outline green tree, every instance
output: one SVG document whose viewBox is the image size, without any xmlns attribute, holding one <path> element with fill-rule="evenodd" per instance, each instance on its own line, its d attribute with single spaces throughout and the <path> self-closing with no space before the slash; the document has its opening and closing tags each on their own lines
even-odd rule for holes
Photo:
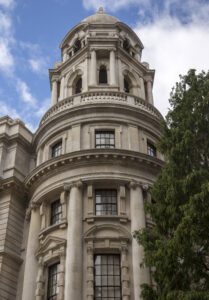
<svg viewBox="0 0 209 300">
<path fill-rule="evenodd" d="M 152 269 L 152 275 L 155 281 L 157 288 L 144 284 L 141 297 L 147 300 L 200 300 L 209 299 L 209 73 L 201 72 L 198 76 L 194 70 L 190 70 L 186 76 L 180 76 L 180 81 L 172 91 L 170 99 L 171 108 L 163 125 L 163 135 L 156 148 L 167 157 L 167 162 L 150 192 L 155 203 L 150 205 L 145 199 L 145 208 L 155 221 L 155 226 L 151 228 L 146 228 L 139 232 L 135 232 L 135 237 L 139 244 L 143 245 L 145 252 L 144 264 Z"/>
</svg>

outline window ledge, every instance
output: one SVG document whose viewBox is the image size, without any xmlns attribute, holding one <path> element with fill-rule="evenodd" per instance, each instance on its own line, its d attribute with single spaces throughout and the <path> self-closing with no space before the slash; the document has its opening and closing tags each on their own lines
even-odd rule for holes
<svg viewBox="0 0 209 300">
<path fill-rule="evenodd" d="M 130 220 L 127 215 L 103 215 L 95 216 L 97 215 L 93 215 L 85 217 L 84 221 L 86 221 L 88 223 L 94 223 L 96 221 L 100 220 L 104 220 L 119 221 L 121 223 L 126 223 Z"/>
<path fill-rule="evenodd" d="M 48 234 L 53 231 L 59 229 L 63 229 L 67 227 L 67 221 L 68 220 L 64 219 L 62 221 L 56 224 L 51 225 L 46 228 L 45 228 L 42 230 L 41 231 L 39 235 L 39 238 L 42 239 Z"/>
</svg>

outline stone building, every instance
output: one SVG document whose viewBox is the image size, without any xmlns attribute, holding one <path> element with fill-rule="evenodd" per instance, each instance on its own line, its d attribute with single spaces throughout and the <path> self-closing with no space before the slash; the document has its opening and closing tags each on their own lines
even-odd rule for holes
<svg viewBox="0 0 209 300">
<path fill-rule="evenodd" d="M 148 189 L 153 183 L 163 164 L 163 158 L 154 145 L 161 135 L 160 123 L 163 117 L 153 105 L 152 88 L 154 77 L 154 70 L 150 69 L 148 63 L 141 62 L 143 44 L 131 28 L 114 17 L 107 14 L 100 8 L 96 14 L 88 17 L 69 31 L 60 44 L 62 61 L 55 64 L 55 68 L 49 70 L 52 95 L 51 107 L 44 115 L 36 132 L 32 134 L 25 126 L 21 120 L 13 120 L 7 116 L 0 118 L 0 296 L 0 300 L 114 300 L 138 300 L 140 293 L 140 284 L 151 281 L 149 269 L 138 267 L 143 258 L 143 250 L 132 237 L 132 232 L 152 223 L 144 213 L 143 198 L 149 195 Z"/>
</svg>

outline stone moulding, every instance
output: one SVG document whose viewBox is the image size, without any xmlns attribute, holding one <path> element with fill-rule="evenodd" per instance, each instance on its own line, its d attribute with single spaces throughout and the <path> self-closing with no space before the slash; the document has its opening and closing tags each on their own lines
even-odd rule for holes
<svg viewBox="0 0 209 300">
<path fill-rule="evenodd" d="M 43 125 L 47 120 L 56 115 L 73 107 L 78 106 L 94 103 L 102 104 L 103 103 L 116 103 L 131 106 L 137 108 L 150 114 L 155 117 L 159 120 L 163 120 L 163 117 L 155 107 L 146 101 L 138 97 L 121 92 L 107 91 L 96 91 L 92 92 L 87 92 L 69 97 L 62 100 L 55 105 L 50 108 L 45 114 L 41 120 L 40 125 Z"/>
<path fill-rule="evenodd" d="M 159 159 L 140 152 L 136 152 L 128 150 L 114 149 L 91 149 L 89 150 L 83 150 L 74 152 L 59 156 L 59 157 L 51 159 L 45 162 L 36 168 L 26 177 L 25 182 L 25 187 L 30 188 L 35 182 L 48 173 L 56 169 L 56 172 L 60 168 L 66 165 L 71 165 L 74 167 L 75 165 L 82 164 L 82 168 L 86 164 L 87 166 L 90 162 L 92 164 L 93 160 L 97 161 L 97 160 L 101 162 L 102 160 L 106 162 L 114 160 L 114 161 L 119 160 L 119 163 L 125 162 L 129 161 L 135 164 L 144 164 L 144 163 L 160 170 L 165 162 Z"/>
</svg>

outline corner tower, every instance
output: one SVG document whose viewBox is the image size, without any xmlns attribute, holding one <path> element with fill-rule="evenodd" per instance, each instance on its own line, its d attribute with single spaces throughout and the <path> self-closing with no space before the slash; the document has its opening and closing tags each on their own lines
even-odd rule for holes
<svg viewBox="0 0 209 300">
<path fill-rule="evenodd" d="M 67 34 L 60 45 L 62 61 L 55 64 L 55 68 L 49 71 L 52 93 L 51 108 L 45 113 L 33 138 L 32 147 L 36 155 L 36 167 L 25 177 L 25 185 L 29 201 L 29 207 L 27 211 L 29 231 L 26 246 L 22 300 L 43 300 L 47 299 L 72 300 L 104 300 L 108 299 L 133 300 L 140 299 L 140 284 L 151 281 L 149 270 L 139 268 L 143 258 L 143 250 L 132 237 L 133 232 L 150 224 L 151 220 L 145 215 L 143 200 L 145 196 L 149 198 L 149 190 L 163 164 L 163 159 L 154 146 L 161 134 L 160 124 L 163 117 L 153 105 L 152 87 L 154 78 L 154 70 L 149 69 L 148 63 L 141 63 L 142 43 L 135 33 L 126 25 L 115 18 L 105 14 L 101 7 L 96 14 L 85 19 Z"/>
</svg>

